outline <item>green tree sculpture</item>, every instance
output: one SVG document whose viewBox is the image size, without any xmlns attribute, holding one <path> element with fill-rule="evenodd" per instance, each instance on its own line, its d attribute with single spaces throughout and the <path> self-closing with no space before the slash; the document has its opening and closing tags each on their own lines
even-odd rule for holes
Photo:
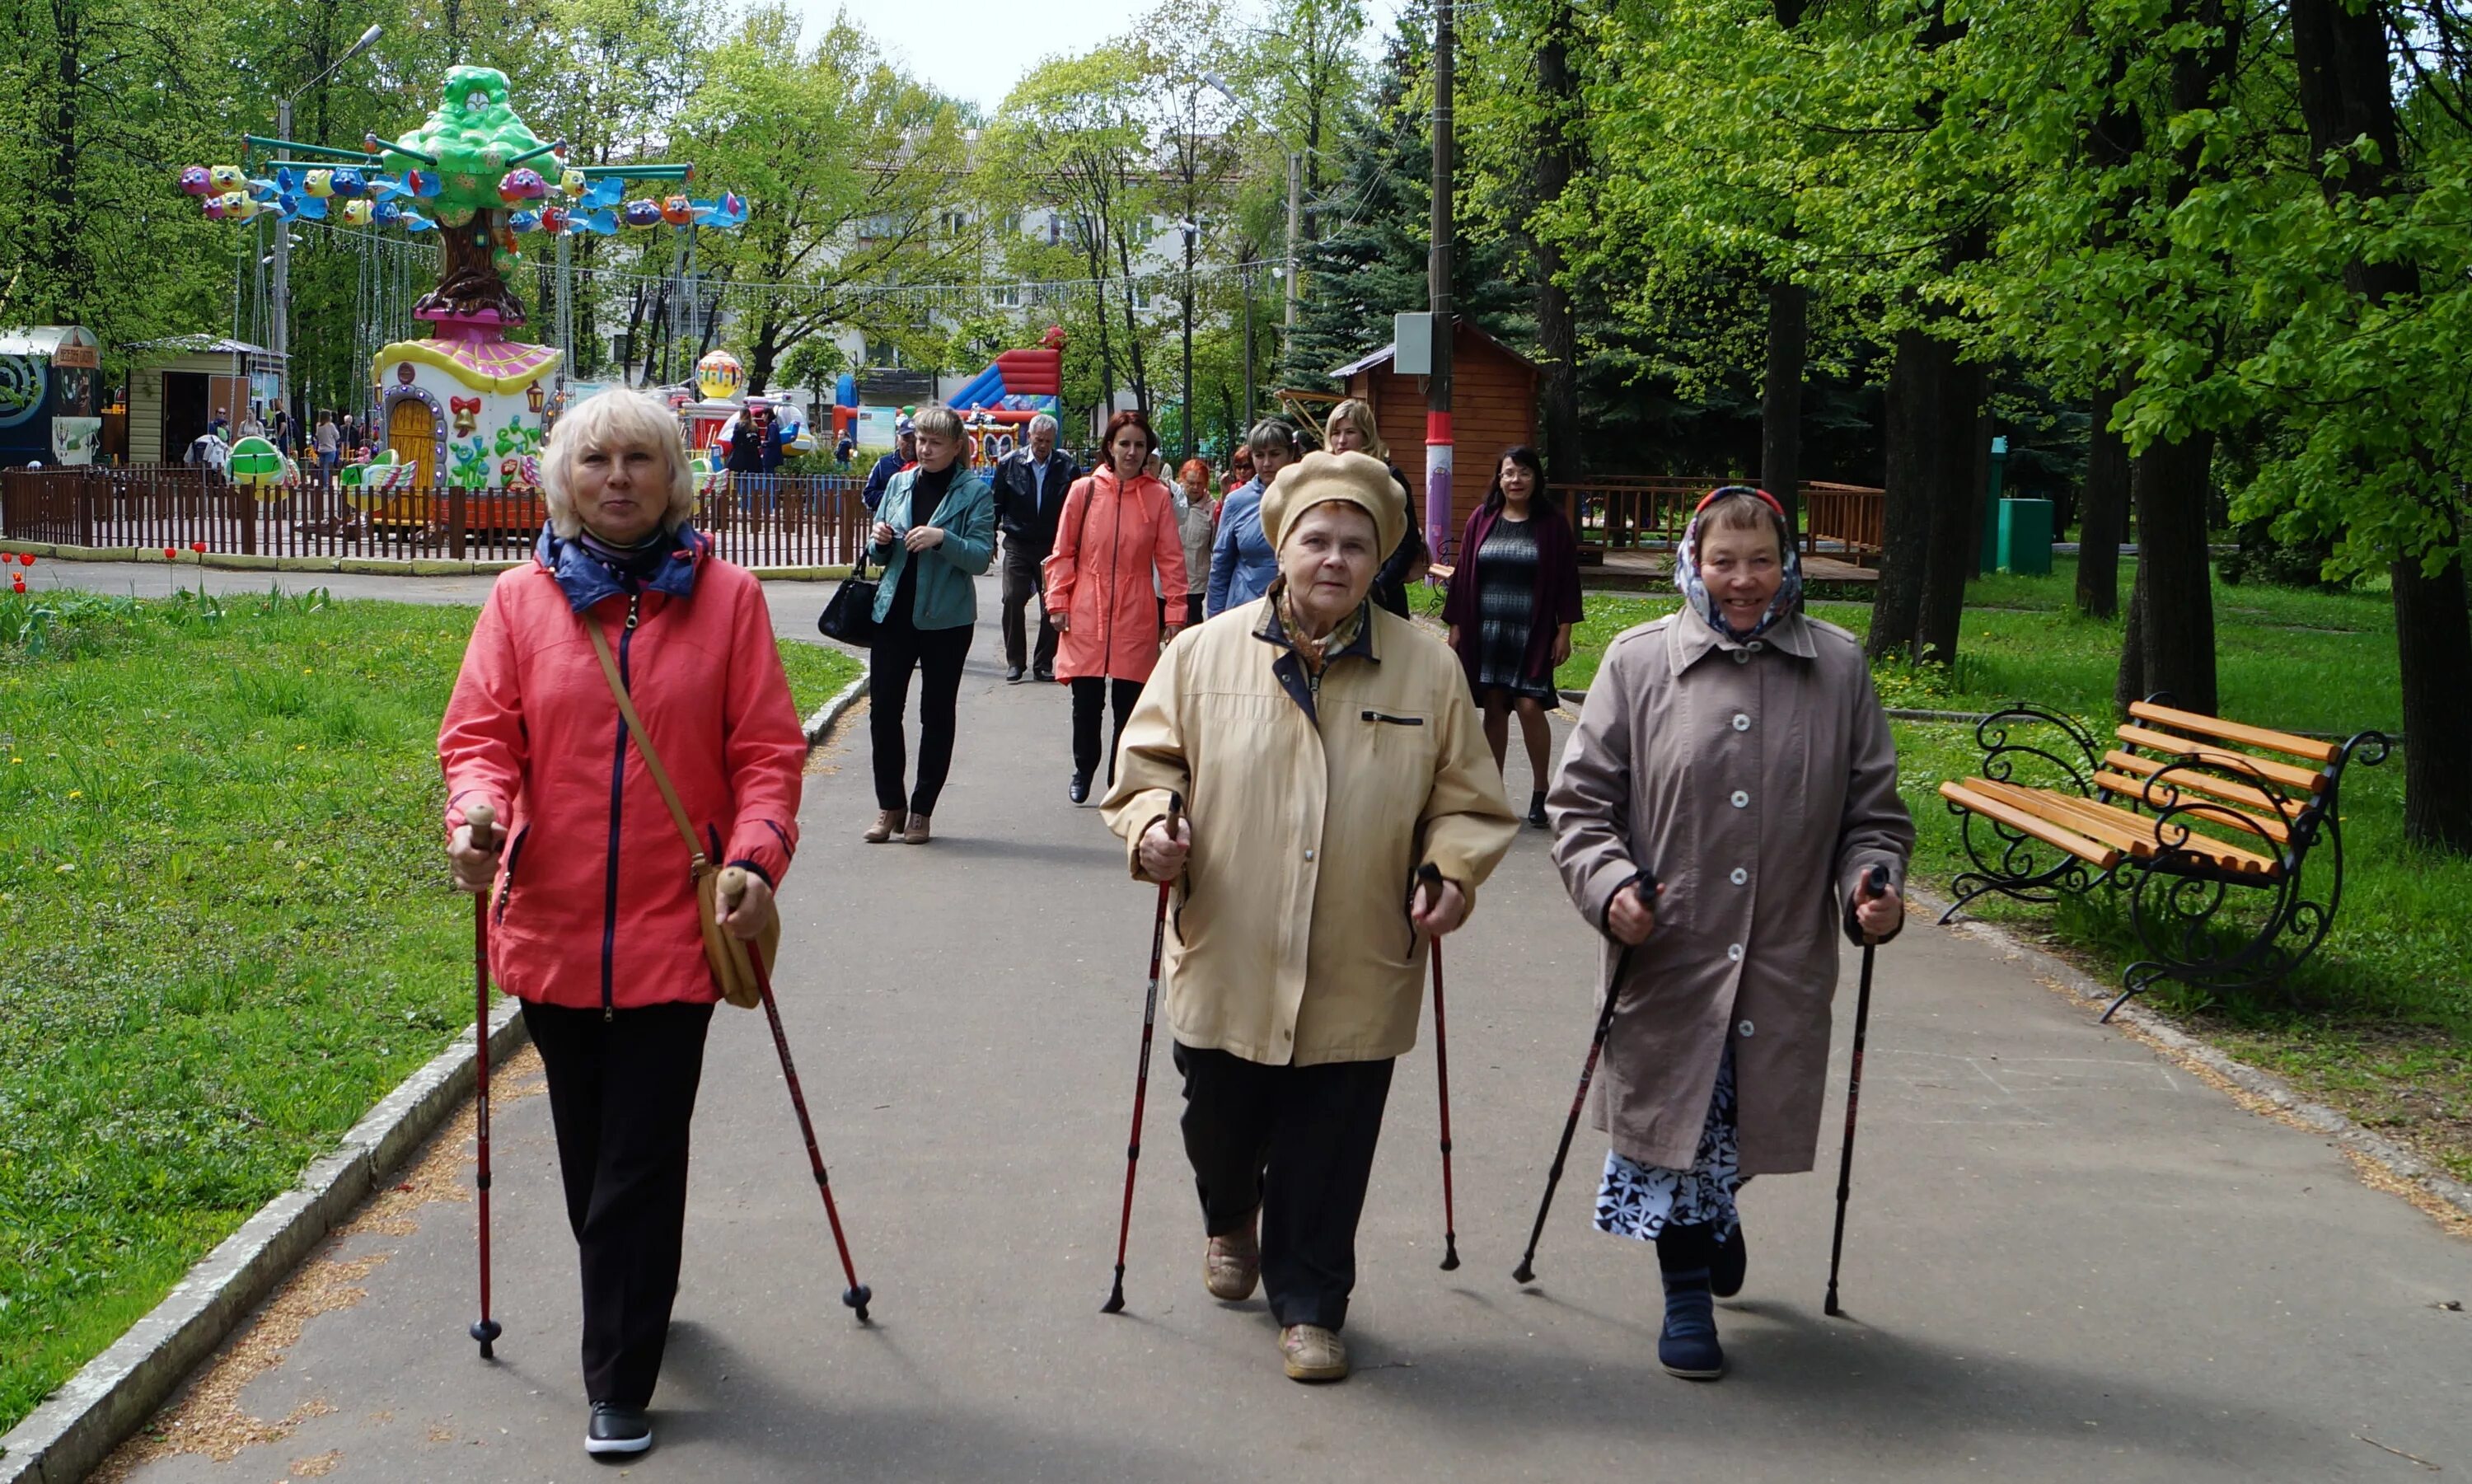
<svg viewBox="0 0 2472 1484">
<path fill-rule="evenodd" d="M 447 73 L 441 102 L 419 128 L 401 134 L 395 143 L 439 162 L 433 167 L 411 155 L 387 152 L 388 168 L 438 174 L 441 180 L 440 194 L 426 203 L 438 220 L 444 253 L 440 282 L 416 305 L 416 312 L 437 309 L 465 316 L 493 310 L 507 325 L 521 324 L 526 315 L 504 279 L 499 262 L 500 181 L 513 161 L 540 152 L 543 142 L 511 107 L 508 78 L 494 67 L 456 66 Z M 554 175 L 557 162 L 543 157 Z"/>
</svg>

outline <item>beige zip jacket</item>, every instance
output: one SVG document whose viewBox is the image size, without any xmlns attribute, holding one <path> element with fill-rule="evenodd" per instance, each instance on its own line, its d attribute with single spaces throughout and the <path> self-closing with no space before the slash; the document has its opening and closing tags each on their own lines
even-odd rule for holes
<svg viewBox="0 0 2472 1484">
<path fill-rule="evenodd" d="M 1179 635 L 1162 657 L 1125 730 L 1115 782 L 1102 808 L 1108 826 L 1123 837 L 1137 879 L 1139 837 L 1168 811 L 1171 792 L 1185 799 L 1194 842 L 1164 962 L 1168 1021 L 1177 1041 L 1270 1065 L 1309 1065 L 1396 1058 L 1415 1043 L 1427 946 L 1407 917 L 1410 886 L 1418 865 L 1431 861 L 1470 898 L 1506 853 L 1518 828 L 1454 654 L 1432 635 L 1374 607 L 1356 640 L 1330 659 L 1317 689 L 1288 646 L 1271 597 L 1239 607 Z"/>
</svg>

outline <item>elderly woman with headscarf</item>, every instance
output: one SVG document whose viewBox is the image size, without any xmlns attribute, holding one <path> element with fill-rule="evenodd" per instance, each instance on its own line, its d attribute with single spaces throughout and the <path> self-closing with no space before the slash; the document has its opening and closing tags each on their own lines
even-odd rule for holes
<svg viewBox="0 0 2472 1484">
<path fill-rule="evenodd" d="M 1751 1176 L 1811 1169 L 1821 1117 L 1840 930 L 1859 942 L 1892 938 L 1904 921 L 1899 894 L 1915 834 L 1897 789 L 1895 749 L 1858 638 L 1801 613 L 1799 570 L 1782 509 L 1764 491 L 1727 486 L 1700 505 L 1676 553 L 1683 610 L 1619 634 L 1606 650 L 1551 797 L 1557 865 L 1581 916 L 1608 936 L 1607 966 L 1632 945 L 1602 1063 L 1594 1119 L 1612 1138 L 1595 1215 L 1599 1230 L 1655 1243 L 1667 1301 L 1658 1359 L 1675 1376 L 1712 1379 L 1723 1372 L 1712 1301 L 1740 1291 L 1747 1260 L 1735 1192 Z M 1887 867 L 1891 885 L 1875 897 L 1862 884 L 1873 866 Z"/>
<path fill-rule="evenodd" d="M 792 861 L 805 746 L 760 586 L 687 524 L 695 491 L 675 417 L 642 393 L 616 389 L 584 401 L 559 419 L 540 463 L 550 517 L 531 562 L 500 575 L 484 606 L 440 730 L 449 859 L 460 890 L 491 893 L 490 969 L 503 992 L 515 997 L 544 1067 L 568 1214 L 581 1259 L 588 1452 L 641 1453 L 679 1274 L 692 1120 L 717 987 L 705 956 L 693 862 L 743 867 L 750 886 L 721 921 L 725 930 L 752 941 L 776 920 L 772 895 Z M 611 669 L 650 734 L 634 736 L 623 719 Z M 677 824 L 680 809 L 698 838 L 692 849 Z M 498 825 L 474 828 L 481 804 Z"/>
<path fill-rule="evenodd" d="M 1168 649 L 1127 727 L 1117 782 L 1104 804 L 1108 825 L 1127 841 L 1135 878 L 1184 887 L 1164 968 L 1174 1060 L 1184 1078 L 1183 1137 L 1200 1196 L 1206 1290 L 1231 1303 L 1266 1288 L 1287 1375 L 1301 1381 L 1339 1380 L 1348 1370 L 1342 1330 L 1355 1279 L 1354 1244 L 1394 1061 L 1414 1044 L 1427 940 L 1456 929 L 1517 830 L 1453 657 L 1432 637 L 1367 601 L 1382 553 L 1396 548 L 1406 522 L 1404 500 L 1378 459 L 1315 452 L 1283 471 L 1261 501 L 1263 527 L 1280 568 L 1267 595 L 1192 630 Z M 1431 865 L 1440 882 L 1410 896 L 1420 867 Z"/>
</svg>

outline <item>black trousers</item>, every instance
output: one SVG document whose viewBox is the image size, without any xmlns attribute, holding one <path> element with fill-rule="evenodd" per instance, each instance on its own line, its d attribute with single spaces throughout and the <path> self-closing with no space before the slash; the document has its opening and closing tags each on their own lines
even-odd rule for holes
<svg viewBox="0 0 2472 1484">
<path fill-rule="evenodd" d="M 1053 671 L 1058 634 L 1044 606 L 1042 562 L 1047 553 L 1032 549 L 1009 534 L 1004 538 L 1001 575 L 1001 624 L 1007 664 L 1017 669 L 1032 664 L 1025 657 L 1034 653 L 1035 670 Z M 1029 648 L 1024 605 L 1037 608 L 1038 629 L 1034 652 Z"/>
<path fill-rule="evenodd" d="M 1354 1238 L 1365 1201 L 1394 1062 L 1386 1060 L 1296 1066 L 1255 1064 L 1226 1052 L 1176 1043 L 1172 1053 L 1184 1081 L 1183 1137 L 1200 1199 L 1206 1235 L 1242 1230 L 1258 1206 L 1261 1212 L 1261 1276 L 1270 1308 L 1280 1327 L 1306 1324 L 1342 1328 L 1356 1276 Z"/>
<path fill-rule="evenodd" d="M 958 690 L 974 630 L 972 626 L 922 631 L 906 623 L 881 625 L 870 650 L 870 732 L 875 788 L 879 808 L 932 816 L 948 774 L 955 742 Z M 916 785 L 905 800 L 906 744 L 904 722 L 913 672 L 923 672 L 919 699 L 920 738 Z"/>
<path fill-rule="evenodd" d="M 1107 749 L 1105 781 L 1112 783 L 1115 768 L 1115 752 L 1125 725 L 1143 688 L 1143 682 L 1082 676 L 1071 681 L 1074 766 L 1078 776 L 1096 777 L 1100 760 L 1100 722 L 1103 709 L 1111 709 L 1113 723 Z"/>
<path fill-rule="evenodd" d="M 713 1006 L 671 1003 L 618 1011 L 606 1019 L 603 1012 L 526 1003 L 521 1007 L 526 1027 L 543 1061 L 571 1230 L 579 1246 L 582 1300 L 582 1361 L 587 1400 L 641 1408 L 651 1401 L 661 1365 L 680 1267 L 688 1179 L 690 1130 Z"/>
</svg>

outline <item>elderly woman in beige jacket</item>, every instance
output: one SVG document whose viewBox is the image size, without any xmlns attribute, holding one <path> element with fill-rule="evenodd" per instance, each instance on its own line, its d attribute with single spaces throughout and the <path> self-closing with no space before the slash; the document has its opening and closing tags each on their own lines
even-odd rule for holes
<svg viewBox="0 0 2472 1484">
<path fill-rule="evenodd" d="M 1348 1373 L 1342 1329 L 1355 1276 L 1354 1242 L 1394 1062 L 1415 1042 L 1426 942 L 1458 927 L 1518 830 L 1454 657 L 1437 639 L 1367 601 L 1382 554 L 1397 546 L 1407 522 L 1404 496 L 1378 459 L 1315 452 L 1283 471 L 1262 499 L 1263 525 L 1280 570 L 1269 593 L 1181 634 L 1161 658 L 1125 730 L 1116 781 L 1103 808 L 1141 880 L 1183 882 L 1164 969 L 1175 1061 L 1185 1080 L 1182 1132 L 1201 1200 L 1206 1289 L 1228 1302 L 1265 1286 L 1288 1376 L 1303 1381 L 1338 1380 Z M 1411 898 L 1410 883 L 1430 863 L 1442 883 Z M 1168 828 L 1171 797 L 1185 801 L 1185 820 Z"/>
<path fill-rule="evenodd" d="M 1747 1255 L 1733 1197 L 1749 1176 L 1812 1168 L 1823 1099 L 1839 933 L 1884 942 L 1903 922 L 1899 896 L 1914 831 L 1897 792 L 1894 744 L 1856 637 L 1799 612 L 1799 572 L 1782 511 L 1765 491 L 1730 486 L 1702 502 L 1676 554 L 1683 610 L 1618 635 L 1607 649 L 1550 798 L 1557 863 L 1575 905 L 1608 937 L 1608 965 L 1632 945 L 1604 1058 L 1594 1120 L 1612 1139 L 1595 1219 L 1600 1230 L 1656 1242 L 1668 1303 L 1658 1358 L 1673 1374 L 1704 1380 L 1723 1372 L 1711 1300 L 1740 1291 Z M 1873 898 L 1860 885 L 1872 865 L 1888 867 L 1891 888 Z M 1651 877 L 1660 884 L 1652 903 L 1635 887 Z"/>
</svg>

